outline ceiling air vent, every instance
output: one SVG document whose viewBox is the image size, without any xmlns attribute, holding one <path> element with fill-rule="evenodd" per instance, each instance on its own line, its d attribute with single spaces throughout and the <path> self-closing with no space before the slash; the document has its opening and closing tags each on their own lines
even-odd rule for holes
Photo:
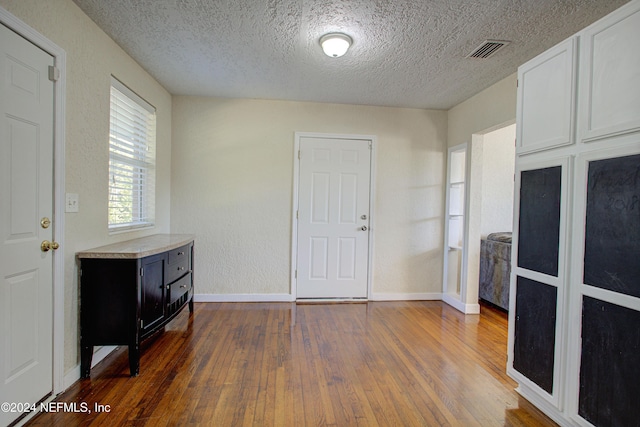
<svg viewBox="0 0 640 427">
<path fill-rule="evenodd" d="M 487 40 L 483 42 L 483 43 L 467 56 L 471 58 L 480 58 L 485 59 L 489 57 L 502 48 L 510 43 L 509 41 L 497 40 Z"/>
</svg>

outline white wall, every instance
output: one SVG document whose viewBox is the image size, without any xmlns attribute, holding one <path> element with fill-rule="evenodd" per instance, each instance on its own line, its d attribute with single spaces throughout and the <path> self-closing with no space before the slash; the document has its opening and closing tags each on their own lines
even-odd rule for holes
<svg viewBox="0 0 640 427">
<path fill-rule="evenodd" d="M 466 294 L 461 296 L 462 303 L 476 304 L 478 300 L 478 294 L 480 243 L 482 210 L 483 146 L 484 135 L 499 128 L 515 123 L 516 105 L 517 75 L 513 74 L 458 105 L 448 111 L 448 127 L 447 138 L 449 147 L 468 142 L 469 157 L 471 162 L 468 183 L 470 193 L 468 211 L 468 233 L 469 239 L 467 247 L 468 257 L 466 288 Z"/>
<path fill-rule="evenodd" d="M 286 295 L 290 293 L 293 161 L 294 131 L 309 132 L 376 135 L 378 139 L 374 220 L 373 294 L 440 294 L 442 278 L 443 185 L 447 126 L 446 112 L 438 111 L 279 101 L 226 99 L 176 96 L 173 101 L 171 232 L 196 234 L 195 278 L 196 294 L 237 295 L 241 294 Z"/>
<path fill-rule="evenodd" d="M 513 202 L 515 159 L 515 124 L 484 134 L 482 146 L 483 151 L 482 162 L 482 188 L 481 227 L 481 236 L 486 237 L 489 233 L 512 231 L 513 221 Z"/>
<path fill-rule="evenodd" d="M 515 73 L 500 81 L 465 101 L 455 106 L 448 111 L 448 133 L 447 138 L 449 147 L 471 141 L 471 135 L 480 133 L 484 134 L 506 123 L 515 123 L 517 74 Z"/>
<path fill-rule="evenodd" d="M 101 30 L 71 0 L 0 0 L 0 5 L 65 50 L 67 54 L 66 135 L 66 191 L 79 194 L 79 213 L 65 213 L 65 229 L 64 244 L 56 254 L 63 253 L 65 268 L 64 339 L 65 343 L 64 366 L 65 372 L 78 367 L 79 360 L 78 283 L 75 253 L 80 250 L 160 232 L 169 232 L 171 147 L 171 96 Z M 108 144 L 109 120 L 109 91 L 111 73 L 117 77 L 157 108 L 157 164 L 156 227 L 151 230 L 109 236 L 107 226 Z"/>
</svg>

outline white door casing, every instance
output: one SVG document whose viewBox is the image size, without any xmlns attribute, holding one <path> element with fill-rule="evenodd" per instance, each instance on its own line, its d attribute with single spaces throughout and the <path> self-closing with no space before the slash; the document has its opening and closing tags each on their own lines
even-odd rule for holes
<svg viewBox="0 0 640 427">
<path fill-rule="evenodd" d="M 296 299 L 323 299 L 327 298 L 350 299 L 367 298 L 369 285 L 370 217 L 372 139 L 315 135 L 301 135 L 299 139 L 299 175 L 297 201 L 297 253 L 295 257 L 297 268 Z"/>
<path fill-rule="evenodd" d="M 443 300 L 450 305 L 463 312 L 469 314 L 473 313 L 475 307 L 467 302 L 468 231 L 469 225 L 468 207 L 469 203 L 469 148 L 467 142 L 448 149 L 445 213 L 445 237 L 443 259 Z"/>
<path fill-rule="evenodd" d="M 54 96 L 54 84 L 49 79 L 49 67 L 54 65 L 54 58 L 5 26 L 0 24 L 0 172 L 0 198 L 2 202 L 0 209 L 0 259 L 2 263 L 0 291 L 0 327 L 2 343 L 0 353 L 0 402 L 36 403 L 53 391 L 53 250 L 42 252 L 41 241 L 54 241 L 54 223 L 45 228 L 40 222 L 46 217 L 53 222 Z M 0 415 L 0 424 L 7 424 L 22 414 L 2 411 Z"/>
</svg>

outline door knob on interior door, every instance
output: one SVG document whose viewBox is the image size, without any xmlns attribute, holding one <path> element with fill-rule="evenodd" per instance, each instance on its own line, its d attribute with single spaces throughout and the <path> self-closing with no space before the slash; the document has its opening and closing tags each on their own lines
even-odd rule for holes
<svg viewBox="0 0 640 427">
<path fill-rule="evenodd" d="M 368 229 L 368 227 L 367 226 L 363 226 L 359 229 L 362 231 L 367 231 Z"/>
<path fill-rule="evenodd" d="M 56 250 L 59 248 L 59 244 L 56 242 L 55 241 L 51 242 L 47 240 L 44 240 L 41 244 L 41 249 L 43 252 L 47 252 L 50 250 Z"/>
</svg>

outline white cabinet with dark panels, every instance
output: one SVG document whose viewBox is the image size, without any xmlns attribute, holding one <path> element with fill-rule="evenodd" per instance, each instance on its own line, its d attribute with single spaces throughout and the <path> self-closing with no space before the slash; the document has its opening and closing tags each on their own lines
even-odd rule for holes
<svg viewBox="0 0 640 427">
<path fill-rule="evenodd" d="M 517 127 L 518 131 L 512 260 L 508 373 L 518 382 L 518 392 L 563 426 L 622 426 L 639 425 L 636 410 L 640 384 L 640 1 L 634 0 L 562 43 L 523 65 L 519 70 Z"/>
</svg>

